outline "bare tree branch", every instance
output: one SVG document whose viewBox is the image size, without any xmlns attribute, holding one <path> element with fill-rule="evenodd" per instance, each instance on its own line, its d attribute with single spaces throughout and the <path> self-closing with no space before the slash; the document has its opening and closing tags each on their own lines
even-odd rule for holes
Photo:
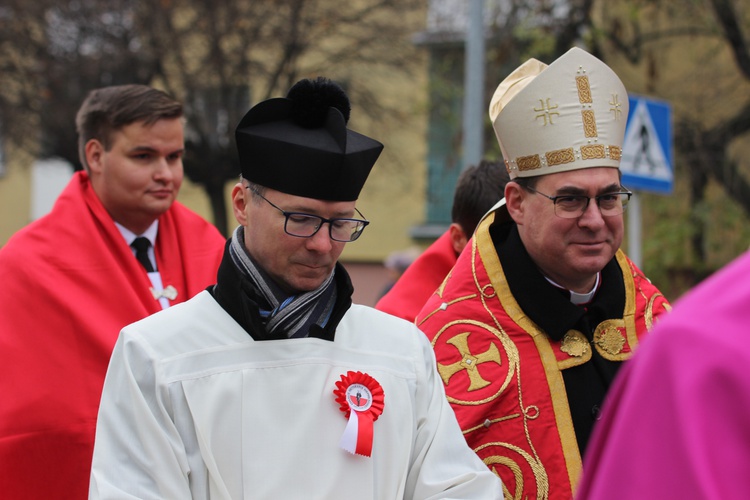
<svg viewBox="0 0 750 500">
<path fill-rule="evenodd" d="M 729 0 L 709 0 L 712 6 L 717 19 L 729 45 L 733 53 L 738 67 L 745 77 L 750 79 L 750 54 L 741 28 L 738 22 L 737 14 L 731 1 Z"/>
</svg>

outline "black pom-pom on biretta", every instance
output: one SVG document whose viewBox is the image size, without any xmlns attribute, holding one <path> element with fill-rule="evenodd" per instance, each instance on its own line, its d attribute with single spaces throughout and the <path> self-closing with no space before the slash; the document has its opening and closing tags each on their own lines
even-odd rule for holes
<svg viewBox="0 0 750 500">
<path fill-rule="evenodd" d="M 307 128 L 313 128 L 322 127 L 326 120 L 329 108 L 333 107 L 339 110 L 343 116 L 345 123 L 348 123 L 351 110 L 350 102 L 344 90 L 337 84 L 329 79 L 323 77 L 319 77 L 314 80 L 306 79 L 297 82 L 288 92 L 286 98 L 292 101 L 292 119 L 301 126 Z"/>
</svg>

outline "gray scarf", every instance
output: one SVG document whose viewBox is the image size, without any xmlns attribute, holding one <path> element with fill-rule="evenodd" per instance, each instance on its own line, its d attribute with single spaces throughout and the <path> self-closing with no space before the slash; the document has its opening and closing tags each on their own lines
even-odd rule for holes
<svg viewBox="0 0 750 500">
<path fill-rule="evenodd" d="M 248 253 L 244 245 L 244 226 L 238 226 L 233 235 L 229 250 L 233 263 L 242 274 L 247 277 L 270 306 L 270 309 L 261 309 L 260 314 L 265 321 L 266 331 L 273 336 L 277 332 L 282 332 L 288 337 L 304 337 L 308 335 L 310 326 L 317 323 L 322 327 L 327 323 L 336 301 L 336 287 L 334 281 L 334 271 L 317 289 L 290 296 L 281 290 L 262 269 L 257 266 Z"/>
</svg>

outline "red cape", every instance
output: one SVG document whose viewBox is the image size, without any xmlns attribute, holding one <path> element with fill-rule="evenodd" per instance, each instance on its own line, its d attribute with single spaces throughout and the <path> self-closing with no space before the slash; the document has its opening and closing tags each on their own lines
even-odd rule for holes
<svg viewBox="0 0 750 500">
<path fill-rule="evenodd" d="M 432 295 L 455 264 L 457 257 L 452 245 L 449 231 L 446 231 L 415 260 L 404 272 L 389 291 L 376 303 L 375 308 L 382 311 L 413 322 L 425 303 Z"/>
<path fill-rule="evenodd" d="M 49 214 L 16 233 L 0 251 L 0 495 L 4 498 L 44 499 L 57 498 L 87 498 L 95 425 L 102 386 L 112 348 L 122 327 L 162 309 L 151 293 L 149 279 L 92 189 L 86 174 L 80 171 L 74 175 Z M 225 240 L 215 227 L 177 202 L 159 218 L 159 231 L 155 247 L 157 264 L 165 287 L 172 284 L 179 293 L 173 303 L 182 302 L 214 283 Z"/>
</svg>

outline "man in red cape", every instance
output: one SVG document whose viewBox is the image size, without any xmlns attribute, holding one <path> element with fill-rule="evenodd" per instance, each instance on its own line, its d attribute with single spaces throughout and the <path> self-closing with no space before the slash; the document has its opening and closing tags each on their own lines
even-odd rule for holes
<svg viewBox="0 0 750 500">
<path fill-rule="evenodd" d="M 49 214 L 16 233 L 0 251 L 0 431 L 0 497 L 16 499 L 87 498 L 96 419 L 103 382 L 112 349 L 121 328 L 173 304 L 184 301 L 214 283 L 225 240 L 216 228 L 174 200 L 182 180 L 183 125 L 181 104 L 160 91 L 135 84 L 94 90 L 83 104 L 78 119 L 82 161 L 87 171 L 76 172 Z M 135 257 L 124 235 L 136 236 L 145 233 L 155 238 L 151 257 L 156 271 L 149 274 Z"/>
</svg>

